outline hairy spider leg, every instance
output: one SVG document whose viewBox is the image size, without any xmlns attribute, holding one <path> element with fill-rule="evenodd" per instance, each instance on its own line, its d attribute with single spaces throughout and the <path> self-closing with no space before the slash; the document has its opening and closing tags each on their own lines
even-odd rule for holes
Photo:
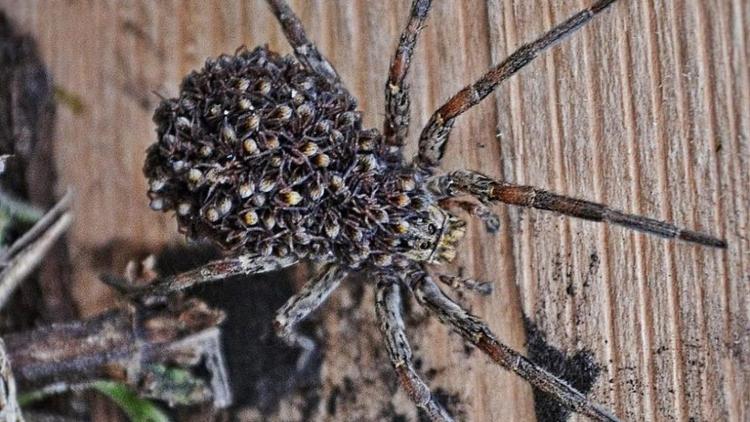
<svg viewBox="0 0 750 422">
<path fill-rule="evenodd" d="M 303 369 L 307 364 L 315 348 L 314 340 L 297 332 L 295 328 L 296 324 L 308 317 L 312 312 L 319 308 L 347 275 L 347 271 L 337 264 L 329 263 L 311 280 L 307 283 L 281 307 L 277 310 L 273 325 L 276 333 L 289 346 L 302 348 L 302 352 L 297 361 L 297 369 Z"/>
<path fill-rule="evenodd" d="M 385 341 L 388 354 L 400 383 L 409 397 L 419 408 L 423 409 L 432 421 L 439 422 L 445 422 L 454 420 L 433 397 L 428 386 L 421 378 L 413 366 L 411 349 L 405 331 L 402 313 L 400 290 L 398 281 L 390 279 L 386 276 L 381 274 L 377 285 L 376 304 L 376 313 L 379 323 L 379 327 Z"/>
<path fill-rule="evenodd" d="M 315 44 L 308 38 L 301 22 L 294 12 L 285 0 L 267 0 L 273 14 L 279 22 L 288 41 L 292 47 L 298 59 L 310 69 L 323 76 L 345 92 L 350 98 L 354 99 L 343 84 L 339 75 L 332 64 L 319 52 Z"/>
<path fill-rule="evenodd" d="M 574 15 L 562 23 L 555 27 L 533 42 L 523 45 L 503 61 L 492 68 L 474 83 L 465 87 L 452 97 L 433 114 L 420 135 L 418 153 L 414 163 L 422 169 L 429 170 L 439 165 L 444 154 L 447 143 L 455 118 L 474 106 L 487 96 L 502 82 L 517 72 L 536 58 L 541 52 L 570 34 L 575 32 L 617 0 L 599 0 L 592 6 Z"/>
<path fill-rule="evenodd" d="M 609 223 L 667 238 L 680 240 L 723 249 L 727 247 L 726 241 L 704 233 L 683 229 L 671 224 L 646 217 L 624 213 L 601 204 L 559 195 L 531 186 L 516 185 L 494 179 L 476 172 L 461 170 L 437 178 L 436 188 L 442 194 L 450 196 L 462 193 L 472 195 L 484 203 L 499 202 L 530 208 L 553 211 L 566 215 L 592 221 Z"/>
<path fill-rule="evenodd" d="M 410 105 L 409 88 L 405 81 L 411 62 L 418 35 L 423 28 L 431 6 L 431 0 L 413 0 L 410 16 L 406 26 L 401 34 L 397 48 L 391 63 L 385 88 L 385 116 L 383 133 L 386 144 L 397 147 L 402 147 L 408 134 Z"/>
<path fill-rule="evenodd" d="M 603 407 L 587 399 L 585 395 L 566 383 L 535 364 L 516 351 L 498 341 L 487 325 L 479 318 L 471 314 L 443 293 L 428 274 L 422 269 L 415 269 L 408 273 L 405 281 L 411 288 L 419 302 L 438 317 L 443 323 L 452 327 L 468 341 L 490 357 L 494 362 L 520 376 L 536 388 L 552 396 L 568 409 L 589 417 L 597 421 L 613 422 L 619 420 Z"/>
<path fill-rule="evenodd" d="M 126 284 L 113 277 L 105 275 L 101 277 L 104 282 L 112 286 L 121 292 L 133 296 L 145 294 L 150 295 L 165 295 L 169 293 L 186 289 L 196 284 L 218 281 L 237 275 L 251 275 L 280 270 L 298 262 L 298 257 L 287 257 L 281 258 L 273 256 L 240 255 L 221 259 L 215 260 L 189 271 L 153 280 L 150 284 L 142 286 Z"/>
<path fill-rule="evenodd" d="M 482 281 L 478 281 L 472 278 L 466 278 L 455 275 L 441 274 L 437 276 L 439 281 L 457 291 L 463 290 L 463 289 L 481 294 L 481 295 L 486 296 L 490 295 L 493 291 L 493 286 L 490 282 Z"/>
</svg>

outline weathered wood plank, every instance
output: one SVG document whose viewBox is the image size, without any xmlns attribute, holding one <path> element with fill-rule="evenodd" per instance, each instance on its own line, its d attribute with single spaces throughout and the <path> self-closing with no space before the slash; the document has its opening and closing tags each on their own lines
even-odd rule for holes
<svg viewBox="0 0 750 422">
<path fill-rule="evenodd" d="M 496 291 L 490 298 L 466 297 L 464 301 L 485 318 L 503 340 L 517 348 L 525 347 L 524 315 L 536 323 L 553 346 L 569 352 L 589 348 L 603 368 L 592 394 L 627 420 L 749 420 L 750 389 L 750 263 L 748 242 L 750 169 L 750 5 L 746 0 L 620 2 L 581 32 L 543 56 L 457 122 L 444 168 L 471 168 L 518 183 L 532 184 L 719 234 L 731 243 L 725 253 L 535 211 L 498 208 L 504 229 L 493 237 L 473 222 L 457 264 L 468 274 L 495 282 Z M 116 238 L 150 249 L 178 237 L 170 218 L 148 211 L 141 169 L 144 148 L 154 140 L 150 116 L 157 99 L 151 92 L 173 95 L 183 74 L 200 65 L 207 56 L 267 42 L 274 49 L 289 51 L 277 26 L 262 1 L 88 1 L 68 2 L 1 0 L 0 5 L 37 37 L 58 86 L 80 97 L 86 109 L 79 115 L 61 106 L 56 142 L 61 187 L 71 185 L 78 191 L 77 220 L 70 240 L 78 266 L 73 291 L 81 309 L 90 314 L 112 300 L 95 280 L 94 253 Z M 489 1 L 437 2 L 419 44 L 411 80 L 413 98 L 412 137 L 443 100 L 522 44 L 591 1 Z M 388 61 L 409 9 L 408 2 L 293 1 L 293 5 L 322 51 L 331 59 L 361 103 L 368 124 L 379 128 L 383 113 L 383 87 Z M 461 342 L 436 323 L 422 323 L 412 332 L 425 369 L 436 369 L 431 384 L 459 397 L 467 420 L 528 420 L 535 414 L 530 389 L 515 377 L 486 363 L 477 353 L 464 354 Z M 328 341 L 321 396 L 327 398 L 346 375 L 356 383 L 369 376 L 386 380 L 362 387 L 359 398 L 339 406 L 336 419 L 379 418 L 395 389 L 375 326 L 370 292 L 361 305 L 351 303 L 354 291 L 344 291 L 323 311 Z M 397 391 L 393 410 L 414 415 L 403 394 Z M 324 402 L 316 414 L 323 420 L 327 410 Z"/>
</svg>

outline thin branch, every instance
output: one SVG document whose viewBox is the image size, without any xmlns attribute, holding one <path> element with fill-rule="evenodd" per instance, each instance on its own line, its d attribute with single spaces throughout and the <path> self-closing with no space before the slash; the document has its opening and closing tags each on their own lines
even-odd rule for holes
<svg viewBox="0 0 750 422">
<path fill-rule="evenodd" d="M 14 374 L 20 388 L 25 391 L 61 392 L 86 388 L 94 382 L 106 379 L 124 382 L 144 397 L 153 397 L 175 404 L 192 404 L 213 400 L 214 407 L 225 407 L 232 403 L 225 362 L 222 355 L 219 325 L 224 317 L 223 312 L 208 307 L 204 302 L 192 299 L 179 304 L 161 304 L 150 306 L 128 304 L 124 308 L 111 311 L 91 319 L 47 326 L 31 331 L 6 336 L 8 355 L 14 366 Z M 205 367 L 210 379 L 205 381 L 190 369 L 200 366 Z M 176 370 L 180 373 L 180 377 L 170 377 Z"/>
<path fill-rule="evenodd" d="M 6 262 L 12 258 L 13 256 L 33 242 L 36 238 L 42 235 L 47 229 L 65 213 L 70 209 L 73 194 L 72 190 L 68 189 L 64 196 L 45 214 L 37 221 L 35 225 L 14 242 L 14 244 L 0 255 L 0 263 Z"/>
<path fill-rule="evenodd" d="M 65 213 L 56 221 L 50 226 L 46 230 L 42 235 L 19 252 L 8 262 L 6 267 L 0 273 L 0 310 L 3 307 L 14 291 L 25 277 L 29 275 L 42 261 L 45 255 L 54 244 L 57 239 L 65 233 L 72 221 L 72 213 Z"/>
</svg>

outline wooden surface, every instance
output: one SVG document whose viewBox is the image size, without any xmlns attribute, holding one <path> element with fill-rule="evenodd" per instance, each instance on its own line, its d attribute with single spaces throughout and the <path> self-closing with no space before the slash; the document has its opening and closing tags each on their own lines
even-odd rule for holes
<svg viewBox="0 0 750 422">
<path fill-rule="evenodd" d="M 590 348 L 603 369 L 592 394 L 626 420 L 750 421 L 750 259 L 748 242 L 750 170 L 750 4 L 745 0 L 623 0 L 585 29 L 546 54 L 457 121 L 444 169 L 473 168 L 495 176 L 609 204 L 623 210 L 664 219 L 726 237 L 730 247 L 721 252 L 540 212 L 498 208 L 504 228 L 494 237 L 473 222 L 456 264 L 467 274 L 495 282 L 495 293 L 489 298 L 468 295 L 462 301 L 487 320 L 503 341 L 521 350 L 525 343 L 524 315 L 536 323 L 553 346 L 570 353 Z M 59 88 L 82 101 L 83 110 L 61 104 L 58 114 L 57 165 L 62 178 L 59 189 L 71 184 L 77 191 L 76 220 L 71 239 L 76 269 L 73 294 L 87 315 L 108 305 L 110 297 L 95 279 L 98 252 L 127 245 L 153 249 L 178 237 L 171 219 L 148 210 L 141 168 L 145 149 L 155 138 L 150 116 L 158 98 L 151 91 L 173 96 L 183 75 L 210 56 L 266 42 L 276 50 L 290 51 L 276 23 L 262 1 L 52 1 L 0 0 L 0 6 L 36 37 Z M 420 126 L 446 98 L 517 47 L 591 2 L 587 0 L 437 1 L 420 40 L 412 77 L 412 141 Z M 368 126 L 380 127 L 383 114 L 383 85 L 390 56 L 408 12 L 408 1 L 296 1 L 292 4 L 323 53 L 329 57 L 359 100 Z M 375 328 L 371 291 L 357 304 L 350 288 L 338 293 L 322 313 L 327 341 L 321 395 L 326 398 L 347 377 L 363 386 L 335 415 L 336 420 L 379 418 L 373 409 L 389 409 L 413 419 L 414 414 L 389 371 Z M 439 324 L 424 322 L 410 332 L 433 386 L 457 397 L 464 420 L 534 420 L 534 404 L 530 388 L 514 376 L 491 365 L 477 353 L 465 354 L 462 343 Z M 313 416 L 326 420 L 325 400 Z M 295 418 L 281 411 L 272 418 Z M 249 410 L 246 419 L 259 417 Z"/>
</svg>

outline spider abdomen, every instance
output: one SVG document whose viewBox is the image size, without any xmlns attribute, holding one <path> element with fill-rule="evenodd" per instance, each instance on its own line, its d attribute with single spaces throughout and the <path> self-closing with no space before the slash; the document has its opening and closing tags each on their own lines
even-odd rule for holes
<svg viewBox="0 0 750 422">
<path fill-rule="evenodd" d="M 163 100 L 154 115 L 159 140 L 148 148 L 144 171 L 149 181 L 149 193 L 152 209 L 175 212 L 180 230 L 191 238 L 208 238 L 229 250 L 280 256 L 293 255 L 322 259 L 334 257 L 353 267 L 368 261 L 384 267 L 399 261 L 399 251 L 411 247 L 398 241 L 432 201 L 415 172 L 401 166 L 399 160 L 385 159 L 386 150 L 378 131 L 364 129 L 354 100 L 341 88 L 310 70 L 291 56 L 281 56 L 262 47 L 208 60 L 203 69 L 191 73 L 183 80 L 178 98 Z"/>
</svg>

